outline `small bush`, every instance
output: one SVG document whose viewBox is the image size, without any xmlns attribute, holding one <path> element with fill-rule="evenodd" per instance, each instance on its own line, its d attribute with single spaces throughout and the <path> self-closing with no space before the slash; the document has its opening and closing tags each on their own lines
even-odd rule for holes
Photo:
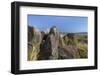
<svg viewBox="0 0 100 76">
<path fill-rule="evenodd" d="M 88 57 L 88 53 L 87 44 L 78 44 L 78 49 L 80 56 L 80 58 L 87 58 Z"/>
</svg>

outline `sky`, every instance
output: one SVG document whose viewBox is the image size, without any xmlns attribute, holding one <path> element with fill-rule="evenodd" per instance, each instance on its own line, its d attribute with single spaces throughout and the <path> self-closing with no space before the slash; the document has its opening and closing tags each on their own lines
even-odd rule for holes
<svg viewBox="0 0 100 76">
<path fill-rule="evenodd" d="M 45 31 L 52 27 L 52 26 L 56 26 L 59 31 L 62 32 L 73 32 L 71 33 L 80 32 L 87 32 L 88 30 L 88 17 L 73 16 L 57 16 L 43 15 L 28 15 L 28 25 L 31 26 L 32 26 L 40 30 L 41 31 Z"/>
</svg>

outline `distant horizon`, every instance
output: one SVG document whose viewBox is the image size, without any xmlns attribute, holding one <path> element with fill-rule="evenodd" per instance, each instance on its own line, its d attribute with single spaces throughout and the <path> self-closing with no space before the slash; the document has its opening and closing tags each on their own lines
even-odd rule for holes
<svg viewBox="0 0 100 76">
<path fill-rule="evenodd" d="M 86 32 L 87 34 L 88 28 L 88 17 L 73 16 L 55 16 L 41 15 L 28 15 L 28 26 L 31 26 L 36 28 L 40 30 L 41 31 L 45 31 L 49 30 L 52 26 L 55 26 L 59 29 L 57 30 L 61 30 L 58 32 L 69 33 L 77 33 Z"/>
</svg>

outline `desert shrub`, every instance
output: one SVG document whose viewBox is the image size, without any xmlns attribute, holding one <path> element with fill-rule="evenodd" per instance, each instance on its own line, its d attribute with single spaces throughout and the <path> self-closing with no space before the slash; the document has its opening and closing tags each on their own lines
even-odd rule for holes
<svg viewBox="0 0 100 76">
<path fill-rule="evenodd" d="M 80 55 L 78 51 L 76 51 L 75 55 L 75 59 L 76 57 L 77 59 L 80 58 Z"/>
<path fill-rule="evenodd" d="M 80 56 L 80 58 L 87 58 L 88 57 L 88 53 L 87 44 L 80 44 L 82 43 L 78 44 L 78 49 Z"/>
<path fill-rule="evenodd" d="M 37 51 L 35 47 L 34 46 L 31 52 L 29 52 L 29 60 L 36 60 L 37 58 L 37 52 L 35 51 Z"/>
<path fill-rule="evenodd" d="M 77 40 L 76 39 L 64 38 L 64 43 L 67 45 L 77 45 Z"/>
<path fill-rule="evenodd" d="M 68 40 L 67 36 L 64 36 L 63 39 L 65 45 L 67 45 Z"/>
<path fill-rule="evenodd" d="M 34 45 L 29 48 L 31 49 L 28 49 L 28 59 L 29 61 L 36 60 L 37 60 L 39 51 L 40 50 L 39 45 Z M 28 45 L 28 47 L 29 47 L 29 46 Z"/>
<path fill-rule="evenodd" d="M 79 41 L 77 42 L 82 42 L 87 43 L 87 36 L 83 35 L 82 35 L 80 36 L 79 36 L 77 40 Z"/>
<path fill-rule="evenodd" d="M 73 33 L 69 33 L 63 37 L 64 41 L 65 44 L 68 45 L 77 45 L 78 41 L 77 42 L 77 37 L 76 39 Z"/>
<path fill-rule="evenodd" d="M 64 44 L 65 42 L 66 46 L 70 45 L 70 46 L 78 48 L 77 49 L 77 50 L 75 54 L 75 58 L 87 58 L 88 54 L 87 43 L 83 41 L 87 40 L 87 37 L 82 35 L 78 36 L 74 36 L 74 38 L 71 34 L 68 38 L 68 36 L 66 36 L 62 39 L 64 39 Z"/>
<path fill-rule="evenodd" d="M 75 45 L 75 40 L 69 39 L 68 38 L 67 45 Z"/>
</svg>

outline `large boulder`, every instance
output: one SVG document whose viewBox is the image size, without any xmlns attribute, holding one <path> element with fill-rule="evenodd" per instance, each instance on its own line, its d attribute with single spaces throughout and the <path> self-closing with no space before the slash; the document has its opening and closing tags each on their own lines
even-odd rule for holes
<svg viewBox="0 0 100 76">
<path fill-rule="evenodd" d="M 42 40 L 41 32 L 37 29 L 33 27 L 29 26 L 28 27 L 28 60 L 37 60 L 39 51 L 40 51 L 40 44 Z"/>
<path fill-rule="evenodd" d="M 56 27 L 57 26 L 53 26 L 50 30 L 49 34 L 46 34 L 43 39 L 41 45 L 40 49 L 39 58 L 37 59 L 41 60 L 48 59 L 46 60 L 51 59 L 58 59 L 58 52 L 59 38 L 59 33 Z"/>
<path fill-rule="evenodd" d="M 76 46 L 68 45 L 70 46 L 60 47 L 59 48 L 59 59 L 73 59 L 80 58 L 79 52 L 77 47 Z"/>
<path fill-rule="evenodd" d="M 68 59 L 79 58 L 79 55 L 78 50 L 76 45 L 71 45 L 73 44 L 67 45 L 65 45 L 64 40 L 64 39 L 60 34 L 56 26 L 54 26 L 49 30 L 51 31 L 47 34 L 45 34 L 43 38 L 40 46 L 40 50 L 38 60 L 48 60 L 52 59 L 50 60 L 61 59 Z M 74 38 L 74 35 L 70 33 L 70 34 L 67 35 L 68 39 L 70 38 L 73 42 Z"/>
</svg>

